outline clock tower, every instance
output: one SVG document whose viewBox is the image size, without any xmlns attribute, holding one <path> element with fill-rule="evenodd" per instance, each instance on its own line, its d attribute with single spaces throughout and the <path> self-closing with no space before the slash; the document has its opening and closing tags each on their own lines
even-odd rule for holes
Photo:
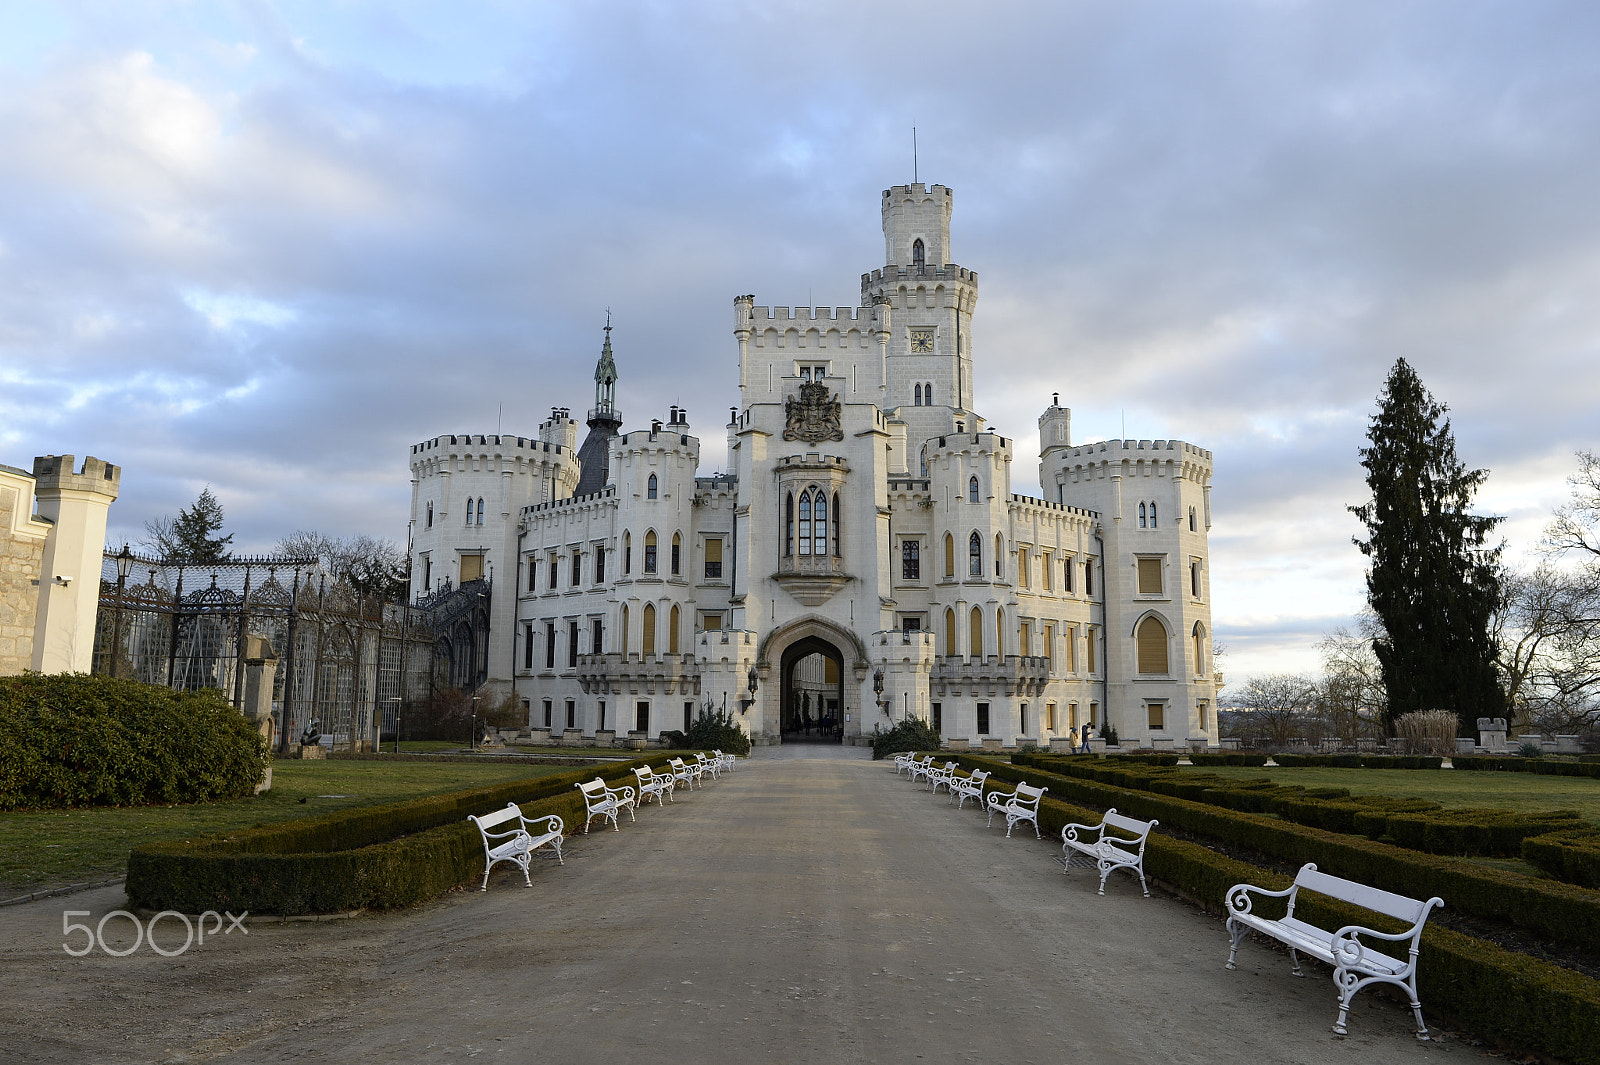
<svg viewBox="0 0 1600 1065">
<path fill-rule="evenodd" d="M 888 303 L 894 328 L 887 345 L 887 392 L 883 406 L 901 408 L 903 418 L 930 432 L 950 431 L 956 419 L 975 429 L 972 408 L 971 320 L 977 297 L 977 274 L 952 263 L 950 234 L 953 194 L 947 186 L 916 183 L 885 189 L 881 201 L 886 266 L 862 276 L 862 304 Z M 942 411 L 943 418 L 932 418 L 934 409 Z"/>
</svg>

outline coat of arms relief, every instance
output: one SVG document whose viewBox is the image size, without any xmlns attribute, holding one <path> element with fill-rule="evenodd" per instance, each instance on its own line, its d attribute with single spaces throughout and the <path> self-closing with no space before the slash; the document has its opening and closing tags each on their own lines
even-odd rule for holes
<svg viewBox="0 0 1600 1065">
<path fill-rule="evenodd" d="M 831 397 L 826 383 L 802 382 L 799 387 L 799 397 L 788 397 L 785 402 L 787 424 L 782 437 L 787 441 L 801 441 L 812 444 L 828 441 L 840 441 L 844 438 L 841 425 L 842 404 L 836 396 Z"/>
</svg>

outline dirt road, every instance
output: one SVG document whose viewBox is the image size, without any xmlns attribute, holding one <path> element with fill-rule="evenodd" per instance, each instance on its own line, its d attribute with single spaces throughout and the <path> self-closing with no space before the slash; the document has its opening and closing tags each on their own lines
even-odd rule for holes
<svg viewBox="0 0 1600 1065">
<path fill-rule="evenodd" d="M 1244 947 L 1238 972 L 1224 971 L 1228 940 L 1220 921 L 1166 897 L 1147 899 L 1122 875 L 1099 898 L 1093 875 L 1061 876 L 1048 841 L 1011 837 L 909 784 L 884 763 L 822 759 L 758 759 L 665 809 L 645 808 L 636 822 L 569 841 L 566 864 L 536 863 L 532 891 L 515 874 L 497 871 L 487 893 L 463 891 L 406 913 L 318 924 L 254 925 L 165 959 L 144 946 L 126 958 L 63 951 L 62 910 L 91 910 L 90 925 L 124 902 L 115 888 L 0 911 L 0 1059 L 49 1062 L 346 1061 L 454 1062 L 477 1056 L 558 1063 L 676 1060 L 700 1062 L 1269 1062 L 1348 1063 L 1485 1060 L 1481 1051 L 1448 1038 L 1426 1045 L 1412 1039 L 1407 1010 L 1361 994 L 1345 1041 L 1330 1035 L 1336 996 L 1325 970 L 1295 980 L 1285 958 L 1258 944 Z M 132 941 L 132 925 L 117 917 L 104 928 L 110 946 Z M 168 918 L 157 935 L 165 950 L 183 943 L 182 927 Z"/>
</svg>

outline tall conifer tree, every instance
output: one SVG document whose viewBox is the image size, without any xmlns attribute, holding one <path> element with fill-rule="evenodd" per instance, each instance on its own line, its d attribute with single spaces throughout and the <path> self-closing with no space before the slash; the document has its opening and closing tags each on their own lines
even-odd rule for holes
<svg viewBox="0 0 1600 1065">
<path fill-rule="evenodd" d="M 1416 710 L 1447 709 L 1457 713 L 1462 734 L 1472 734 L 1477 716 L 1503 716 L 1505 700 L 1496 665 L 1490 618 L 1501 597 L 1499 546 L 1487 547 L 1487 537 L 1502 519 L 1471 514 L 1468 509 L 1488 470 L 1466 470 L 1457 457 L 1446 407 L 1435 400 L 1403 358 L 1390 373 L 1368 432 L 1370 446 L 1359 451 L 1372 500 L 1351 510 L 1367 527 L 1368 538 L 1355 543 L 1370 560 L 1367 582 L 1369 602 L 1384 630 L 1372 643 L 1388 693 L 1387 721 Z"/>
</svg>

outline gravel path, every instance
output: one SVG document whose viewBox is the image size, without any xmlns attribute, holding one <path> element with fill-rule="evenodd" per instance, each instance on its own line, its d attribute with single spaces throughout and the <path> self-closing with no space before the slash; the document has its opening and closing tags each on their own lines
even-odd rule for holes
<svg viewBox="0 0 1600 1065">
<path fill-rule="evenodd" d="M 1482 1051 L 1447 1036 L 1428 1045 L 1414 1041 L 1404 1007 L 1365 993 L 1357 997 L 1348 1040 L 1331 1036 L 1336 997 L 1325 969 L 1294 980 L 1284 957 L 1259 944 L 1244 947 L 1238 972 L 1224 971 L 1228 941 L 1221 922 L 1169 897 L 1142 898 L 1134 881 L 1116 875 L 1102 899 L 1089 873 L 1061 876 L 1050 844 L 988 828 L 971 807 L 961 813 L 850 749 L 806 748 L 804 758 L 769 752 L 671 806 L 641 810 L 637 822 L 569 840 L 566 864 L 536 863 L 533 890 L 498 870 L 487 893 L 464 891 L 400 914 L 321 923 L 258 924 L 165 959 L 144 946 L 126 958 L 63 952 L 62 910 L 91 910 L 90 924 L 124 902 L 116 887 L 0 910 L 0 1059 L 49 1062 L 350 1061 L 453 1062 L 480 1055 L 557 1064 L 646 1060 L 665 1054 L 693 1062 L 1264 1062 L 1349 1063 L 1485 1060 Z M 164 920 L 159 940 L 167 950 L 182 944 L 182 927 Z M 105 933 L 133 941 L 128 921 L 114 918 Z"/>
</svg>

